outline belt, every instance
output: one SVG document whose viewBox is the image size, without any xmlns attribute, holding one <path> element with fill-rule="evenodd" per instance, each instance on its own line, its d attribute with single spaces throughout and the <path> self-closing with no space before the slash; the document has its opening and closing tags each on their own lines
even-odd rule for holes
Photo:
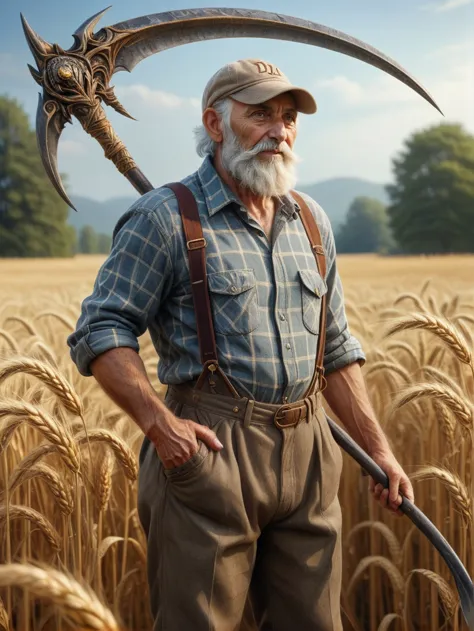
<svg viewBox="0 0 474 631">
<path fill-rule="evenodd" d="M 282 429 L 296 426 L 303 421 L 309 422 L 314 413 L 321 405 L 321 391 L 303 399 L 292 403 L 280 405 L 260 402 L 244 397 L 237 399 L 230 396 L 209 393 L 196 390 L 185 384 L 169 386 L 165 401 L 170 398 L 185 405 L 205 410 L 211 413 L 238 419 L 243 421 L 245 427 L 251 423 L 262 424 L 273 424 Z"/>
</svg>

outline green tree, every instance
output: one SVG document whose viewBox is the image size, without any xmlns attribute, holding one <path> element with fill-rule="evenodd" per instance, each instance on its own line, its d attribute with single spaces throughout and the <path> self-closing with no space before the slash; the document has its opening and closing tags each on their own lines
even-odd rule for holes
<svg viewBox="0 0 474 631">
<path fill-rule="evenodd" d="M 407 139 L 404 150 L 393 161 L 395 183 L 387 187 L 390 203 L 387 209 L 394 236 L 405 253 L 429 253 L 474 252 L 474 137 L 470 135 L 458 124 L 440 124 L 416 133 Z"/>
<path fill-rule="evenodd" d="M 0 257 L 64 257 L 73 255 L 74 234 L 67 225 L 68 207 L 55 191 L 44 170 L 38 150 L 34 131 L 30 129 L 27 116 L 17 101 L 0 95 Z"/>
<path fill-rule="evenodd" d="M 385 207 L 380 201 L 369 197 L 361 196 L 354 199 L 348 211 L 345 222 L 340 227 L 336 235 L 336 245 L 339 253 L 364 253 L 373 252 L 388 253 L 394 246 Z"/>
<path fill-rule="evenodd" d="M 108 254 L 110 251 L 112 243 L 112 237 L 108 235 L 103 233 L 99 233 L 97 241 L 97 252 L 101 254 Z"/>
<path fill-rule="evenodd" d="M 85 254 L 96 254 L 98 251 L 98 236 L 94 229 L 90 225 L 86 225 L 81 228 L 79 235 L 79 252 Z"/>
</svg>

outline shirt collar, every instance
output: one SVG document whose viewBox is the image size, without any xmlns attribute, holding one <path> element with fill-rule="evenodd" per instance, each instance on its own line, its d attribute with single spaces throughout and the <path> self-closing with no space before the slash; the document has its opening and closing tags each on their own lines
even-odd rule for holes
<svg viewBox="0 0 474 631">
<path fill-rule="evenodd" d="M 207 155 L 198 170 L 198 175 L 204 194 L 209 216 L 212 216 L 228 205 L 234 203 L 241 207 L 242 203 L 221 178 L 214 167 L 211 156 Z M 299 211 L 299 206 L 290 194 L 281 197 L 278 204 L 279 210 L 289 218 Z"/>
<path fill-rule="evenodd" d="M 198 170 L 198 175 L 204 195 L 209 215 L 212 216 L 226 206 L 232 203 L 241 204 L 235 195 L 220 177 L 214 166 L 210 154 L 204 160 Z"/>
</svg>

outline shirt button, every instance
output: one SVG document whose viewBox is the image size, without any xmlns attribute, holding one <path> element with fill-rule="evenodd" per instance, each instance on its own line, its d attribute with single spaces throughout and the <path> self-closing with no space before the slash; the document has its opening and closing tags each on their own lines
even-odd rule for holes
<svg viewBox="0 0 474 631">
<path fill-rule="evenodd" d="M 237 288 L 234 286 L 231 287 L 231 292 L 234 293 L 238 292 L 237 291 Z"/>
<path fill-rule="evenodd" d="M 291 345 L 288 343 L 287 342 L 286 347 L 289 351 L 291 349 Z"/>
<path fill-rule="evenodd" d="M 282 402 L 286 404 L 288 401 L 288 397 L 286 396 L 284 396 L 282 400 Z"/>
<path fill-rule="evenodd" d="M 281 314 L 280 313 L 280 317 L 279 315 L 281 321 L 285 321 L 286 319 L 285 315 Z"/>
</svg>

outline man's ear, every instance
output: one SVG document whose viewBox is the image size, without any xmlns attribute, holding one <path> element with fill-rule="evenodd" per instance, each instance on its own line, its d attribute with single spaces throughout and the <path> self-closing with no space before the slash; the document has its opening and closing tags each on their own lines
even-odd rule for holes
<svg viewBox="0 0 474 631">
<path fill-rule="evenodd" d="M 215 109 L 211 108 L 207 108 L 203 113 L 202 118 L 202 122 L 210 137 L 213 141 L 219 143 L 223 141 L 223 137 L 222 122 L 218 114 Z"/>
</svg>

